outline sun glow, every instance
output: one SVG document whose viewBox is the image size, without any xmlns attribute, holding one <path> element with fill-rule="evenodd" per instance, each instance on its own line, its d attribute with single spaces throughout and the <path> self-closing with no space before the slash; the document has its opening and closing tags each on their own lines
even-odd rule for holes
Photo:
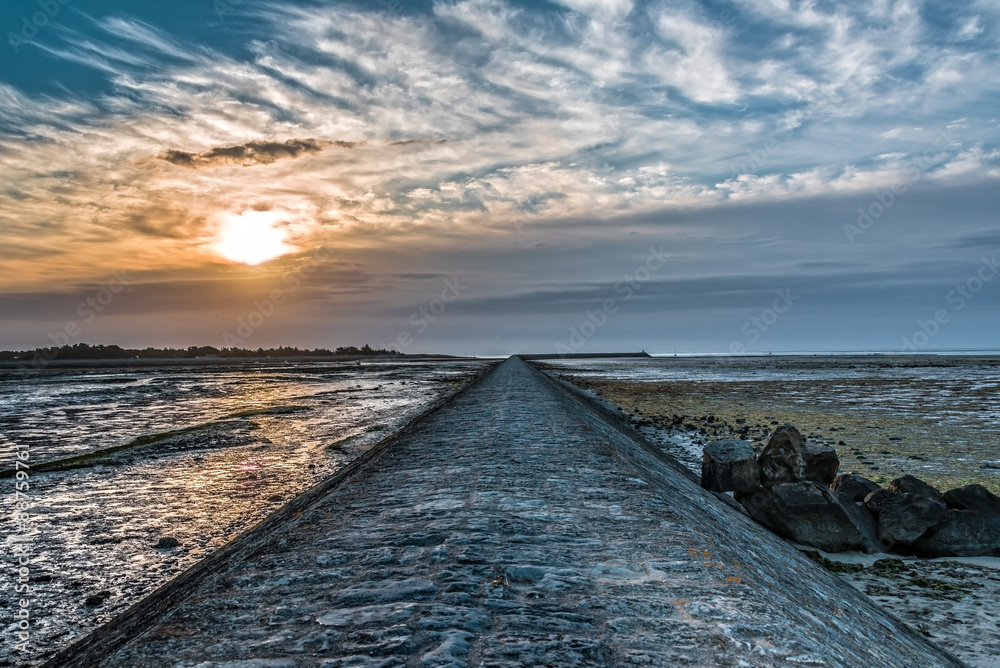
<svg viewBox="0 0 1000 668">
<path fill-rule="evenodd" d="M 296 250 L 285 242 L 288 231 L 275 225 L 279 222 L 280 213 L 270 211 L 246 211 L 239 215 L 227 216 L 223 222 L 216 242 L 213 246 L 214 250 L 226 259 L 250 265 L 257 265 Z"/>
</svg>

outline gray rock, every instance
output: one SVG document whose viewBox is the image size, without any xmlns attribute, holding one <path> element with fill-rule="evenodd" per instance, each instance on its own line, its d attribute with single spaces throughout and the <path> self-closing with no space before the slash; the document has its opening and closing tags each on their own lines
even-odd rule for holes
<svg viewBox="0 0 1000 668">
<path fill-rule="evenodd" d="M 887 490 L 878 490 L 868 495 L 865 500 L 866 507 L 875 514 L 878 520 L 879 543 L 884 550 L 904 550 L 934 525 L 945 517 L 946 507 L 944 502 L 927 496 L 921 496 Z"/>
<path fill-rule="evenodd" d="M 751 493 L 761 489 L 759 470 L 754 449 L 748 442 L 740 440 L 718 440 L 707 444 L 703 449 L 703 456 L 701 486 L 711 491 L 718 492 L 731 491 L 745 493 Z"/>
<path fill-rule="evenodd" d="M 825 487 L 830 485 L 836 476 L 840 464 L 835 449 L 826 446 L 806 444 L 800 432 L 792 425 L 786 424 L 776 428 L 758 459 L 762 484 L 766 487 L 789 482 L 811 481 L 819 483 Z"/>
<path fill-rule="evenodd" d="M 891 481 L 887 487 L 890 491 L 932 498 L 944 502 L 943 496 L 937 489 L 925 482 L 911 475 L 905 475 Z"/>
<path fill-rule="evenodd" d="M 812 481 L 777 484 L 766 492 L 760 492 L 750 495 L 740 495 L 738 499 L 751 516 L 780 535 L 800 543 L 830 552 L 836 552 L 859 549 L 871 552 L 877 548 L 877 532 L 874 520 L 866 511 L 852 503 L 843 501 L 840 497 Z"/>
<path fill-rule="evenodd" d="M 997 517 L 967 510 L 948 509 L 944 518 L 913 543 L 912 551 L 919 556 L 928 558 L 939 557 L 972 556 L 1000 556 L 1000 522 Z"/>
<path fill-rule="evenodd" d="M 853 502 L 863 502 L 866 497 L 871 493 L 880 489 L 878 484 L 868 479 L 853 473 L 847 474 L 838 474 L 830 486 L 830 490 L 839 494 Z"/>
<path fill-rule="evenodd" d="M 967 510 L 994 516 L 1000 521 L 1000 498 L 993 494 L 980 484 L 972 484 L 947 491 L 942 495 L 948 507 L 952 509 Z"/>
<path fill-rule="evenodd" d="M 881 546 L 878 539 L 878 524 L 876 518 L 863 501 L 853 502 L 845 502 L 843 497 L 835 493 L 841 501 L 848 515 L 861 532 L 862 538 L 859 547 L 862 551 L 870 554 L 881 551 Z"/>
</svg>

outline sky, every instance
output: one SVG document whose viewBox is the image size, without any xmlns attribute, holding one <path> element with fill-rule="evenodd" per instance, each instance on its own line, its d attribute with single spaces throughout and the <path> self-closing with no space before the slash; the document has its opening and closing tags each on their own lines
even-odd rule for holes
<svg viewBox="0 0 1000 668">
<path fill-rule="evenodd" d="M 511 0 L 324 2 L 230 0 L 7 0 L 0 10 L 0 350 L 83 342 L 129 346 L 372 346 L 419 352 L 491 355 L 615 351 L 734 353 L 873 350 L 905 352 L 1000 348 L 1000 219 L 1000 2 L 991 1 L 579 0 L 532 2 Z"/>
</svg>

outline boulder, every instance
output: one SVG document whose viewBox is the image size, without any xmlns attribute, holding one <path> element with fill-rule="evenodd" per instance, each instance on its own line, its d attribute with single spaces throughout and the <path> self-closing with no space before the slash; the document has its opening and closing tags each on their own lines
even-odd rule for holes
<svg viewBox="0 0 1000 668">
<path fill-rule="evenodd" d="M 718 440 L 707 444 L 703 450 L 701 486 L 713 492 L 724 492 L 728 491 L 750 493 L 761 490 L 759 470 L 754 449 L 747 441 L 737 440 Z"/>
<path fill-rule="evenodd" d="M 912 551 L 919 556 L 928 558 L 966 556 L 1000 556 L 1000 519 L 995 515 L 989 515 L 968 510 L 948 509 L 944 519 L 932 527 L 912 544 Z"/>
<path fill-rule="evenodd" d="M 887 490 L 877 490 L 867 496 L 864 503 L 877 517 L 879 542 L 883 550 L 904 550 L 934 525 L 945 518 L 946 507 L 944 502 L 927 496 L 921 496 Z"/>
<path fill-rule="evenodd" d="M 972 484 L 946 491 L 942 496 L 950 509 L 968 510 L 994 516 L 1000 521 L 1000 498 L 993 494 L 982 485 Z"/>
<path fill-rule="evenodd" d="M 830 490 L 839 494 L 852 502 L 862 502 L 870 493 L 881 489 L 878 484 L 868 479 L 853 473 L 847 474 L 838 474 L 830 486 Z"/>
<path fill-rule="evenodd" d="M 814 481 L 826 487 L 832 483 L 839 467 L 839 460 L 834 449 L 826 446 L 816 445 L 807 445 L 799 431 L 792 425 L 786 424 L 776 428 L 758 459 L 762 484 L 767 487 L 789 482 Z"/>
<path fill-rule="evenodd" d="M 891 481 L 887 487 L 890 491 L 932 498 L 944 502 L 943 496 L 937 489 L 925 482 L 911 475 L 905 475 Z"/>
<path fill-rule="evenodd" d="M 768 490 L 749 495 L 739 495 L 738 499 L 752 517 L 778 534 L 802 544 L 830 552 L 835 552 L 860 549 L 873 553 L 877 547 L 877 530 L 873 519 L 861 505 L 845 501 L 819 484 L 810 481 L 777 484 Z"/>
<path fill-rule="evenodd" d="M 846 501 L 840 494 L 834 493 L 843 506 L 848 516 L 860 531 L 862 536 L 858 549 L 870 554 L 880 551 L 881 547 L 878 541 L 878 527 L 876 518 L 866 506 L 863 501 L 855 502 Z"/>
</svg>

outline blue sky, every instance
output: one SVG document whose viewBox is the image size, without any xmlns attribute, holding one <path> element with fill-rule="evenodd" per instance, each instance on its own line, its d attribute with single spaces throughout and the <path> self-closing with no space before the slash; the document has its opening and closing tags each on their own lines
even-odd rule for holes
<svg viewBox="0 0 1000 668">
<path fill-rule="evenodd" d="M 998 4 L 891 0 L 862 2 L 639 2 L 627 0 L 306 3 L 205 0 L 170 3 L 12 0 L 0 6 L 0 117 L 1 347 L 27 347 L 63 340 L 146 345 L 221 345 L 228 334 L 248 346 L 386 344 L 412 352 L 649 351 L 914 350 L 997 347 L 1000 279 L 994 280 L 1000 171 Z M 134 278 L 90 319 L 86 300 L 99 295 L 118 270 Z M 233 245 L 254 246 L 255 255 L 232 255 Z"/>
</svg>

